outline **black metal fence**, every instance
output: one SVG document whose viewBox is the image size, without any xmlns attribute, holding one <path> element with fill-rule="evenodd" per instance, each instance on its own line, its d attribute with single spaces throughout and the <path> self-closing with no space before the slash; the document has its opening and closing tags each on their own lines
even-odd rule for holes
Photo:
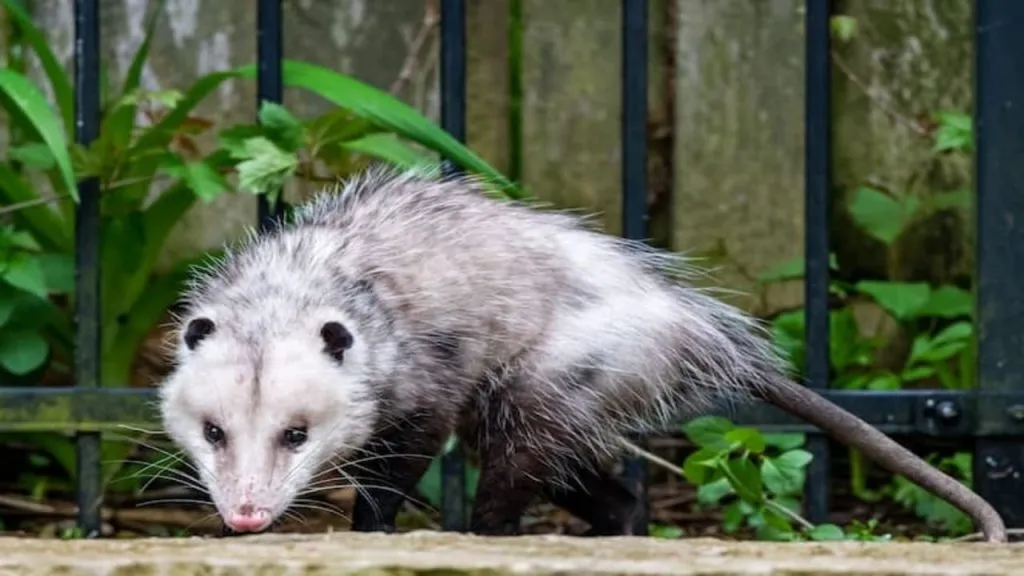
<svg viewBox="0 0 1024 576">
<path fill-rule="evenodd" d="M 830 0 L 806 0 L 806 305 L 809 385 L 888 434 L 955 437 L 974 444 L 974 486 L 1014 527 L 1024 521 L 1024 388 L 1019 381 L 1024 375 L 1024 220 L 1024 3 L 1017 0 L 975 0 L 975 96 L 976 156 L 978 388 L 972 392 L 939 390 L 882 392 L 825 390 L 829 376 L 828 286 L 830 154 Z M 0 429 L 65 431 L 77 434 L 79 524 L 87 534 L 99 533 L 101 500 L 100 437 L 103 431 L 146 418 L 153 391 L 99 389 L 99 207 L 97 182 L 87 179 L 81 183 L 76 232 L 76 388 L 0 388 L 0 405 L 10 409 Z M 622 173 L 624 234 L 632 238 L 646 237 L 647 0 L 622 0 Z M 75 0 L 75 140 L 86 145 L 98 136 L 100 109 L 98 0 Z M 441 82 L 443 127 L 461 141 L 465 138 L 466 64 L 465 0 L 441 0 Z M 829 457 L 827 440 L 814 428 L 768 405 L 754 404 L 729 415 L 743 424 L 808 432 L 814 457 L 806 483 L 808 514 L 812 521 L 823 522 L 829 507 Z M 282 24 L 280 0 L 258 0 L 258 100 L 280 101 L 282 97 Z M 450 530 L 466 529 L 462 458 L 453 453 L 443 460 L 443 528 Z M 643 463 L 630 458 L 625 467 L 627 480 L 644 496 L 645 479 Z M 268 217 L 267 205 L 261 204 L 260 221 Z"/>
</svg>

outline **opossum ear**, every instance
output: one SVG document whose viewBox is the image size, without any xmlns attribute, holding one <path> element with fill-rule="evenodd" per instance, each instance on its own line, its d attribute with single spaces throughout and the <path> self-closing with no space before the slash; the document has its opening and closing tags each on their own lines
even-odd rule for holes
<svg viewBox="0 0 1024 576">
<path fill-rule="evenodd" d="M 189 350 L 194 350 L 199 343 L 215 330 L 215 324 L 208 318 L 201 317 L 191 320 L 187 326 L 184 335 L 184 341 Z"/>
<path fill-rule="evenodd" d="M 324 324 L 321 329 L 320 334 L 325 344 L 324 351 L 341 363 L 344 356 L 344 352 L 353 346 L 353 336 L 341 323 L 332 321 Z"/>
</svg>

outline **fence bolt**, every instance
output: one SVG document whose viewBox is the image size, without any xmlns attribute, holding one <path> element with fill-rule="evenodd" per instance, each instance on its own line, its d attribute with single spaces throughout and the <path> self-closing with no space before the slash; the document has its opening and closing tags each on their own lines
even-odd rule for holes
<svg viewBox="0 0 1024 576">
<path fill-rule="evenodd" d="M 948 424 L 952 423 L 960 417 L 960 411 L 956 402 L 949 400 L 945 400 L 937 402 L 933 399 L 928 399 L 925 404 L 925 411 L 926 415 L 933 416 Z M 1022 412 L 1021 417 L 1024 418 L 1024 406 L 1022 406 Z"/>
<path fill-rule="evenodd" d="M 1024 421 L 1024 405 L 1018 404 L 1014 404 L 1007 408 L 1007 413 L 1013 420 L 1018 421 Z"/>
</svg>

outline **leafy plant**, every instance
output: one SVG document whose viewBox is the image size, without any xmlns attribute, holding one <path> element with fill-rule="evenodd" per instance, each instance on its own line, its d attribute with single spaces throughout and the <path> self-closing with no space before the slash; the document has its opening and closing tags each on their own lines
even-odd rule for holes
<svg viewBox="0 0 1024 576">
<path fill-rule="evenodd" d="M 805 480 L 805 471 L 813 456 L 801 447 L 805 441 L 805 435 L 797 433 L 763 434 L 755 428 L 737 426 L 724 417 L 704 416 L 689 421 L 684 427 L 684 433 L 698 448 L 683 462 L 682 473 L 690 482 L 698 486 L 698 503 L 703 506 L 723 506 L 725 531 L 732 534 L 744 526 L 755 529 L 758 539 L 791 541 L 796 540 L 833 540 L 852 539 L 838 526 L 830 524 L 814 525 L 799 515 L 800 499 Z M 863 529 L 856 538 L 864 538 Z"/>
</svg>

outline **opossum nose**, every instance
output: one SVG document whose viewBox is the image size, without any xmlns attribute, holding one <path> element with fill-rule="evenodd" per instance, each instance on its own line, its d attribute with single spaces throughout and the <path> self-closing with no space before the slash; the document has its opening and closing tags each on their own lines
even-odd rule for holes
<svg viewBox="0 0 1024 576">
<path fill-rule="evenodd" d="M 225 522 L 230 529 L 236 532 L 259 532 L 267 528 L 271 521 L 270 515 L 268 511 L 264 509 L 256 509 L 250 504 L 244 504 L 237 511 L 229 514 L 225 518 Z"/>
</svg>

